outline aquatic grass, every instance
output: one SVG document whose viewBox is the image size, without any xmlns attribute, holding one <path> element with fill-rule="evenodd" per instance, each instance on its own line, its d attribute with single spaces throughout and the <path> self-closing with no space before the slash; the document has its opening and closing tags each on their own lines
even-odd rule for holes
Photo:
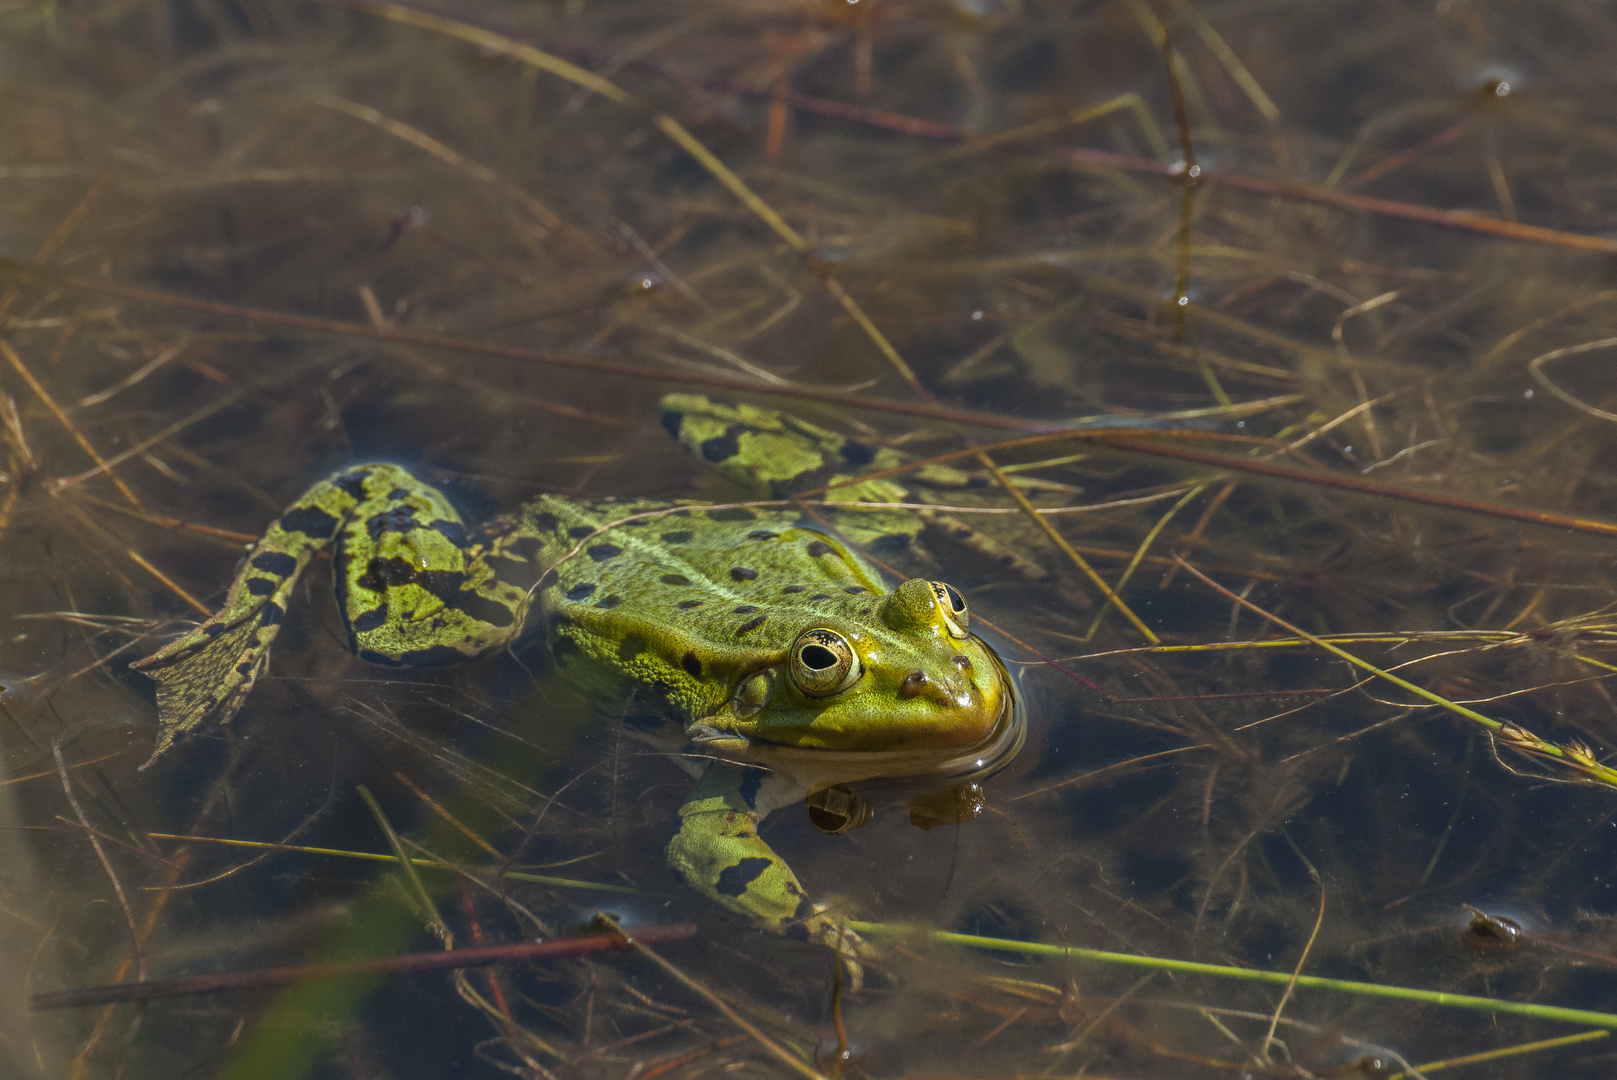
<svg viewBox="0 0 1617 1080">
<path fill-rule="evenodd" d="M 1082 572 L 1085 577 L 1150 644 L 1157 644 L 1160 639 L 1125 603 L 1117 593 L 1066 539 L 1045 516 L 1041 515 L 1024 493 L 1001 471 L 986 452 L 979 451 L 974 457 L 1015 501 L 1025 514 L 1064 555 Z"/>
<path fill-rule="evenodd" d="M 458 972 L 472 968 L 577 957 L 627 949 L 630 943 L 619 933 L 599 933 L 534 942 L 521 942 L 369 958 L 215 973 L 165 980 L 147 980 L 34 994 L 29 1007 L 44 1010 L 151 1001 L 240 990 L 257 990 L 273 986 L 390 975 L 410 975 L 439 971 Z M 694 923 L 634 928 L 634 939 L 645 944 L 662 944 L 687 940 L 697 935 Z"/>
<path fill-rule="evenodd" d="M 1165 179 L 1177 179 L 1177 163 L 1167 162 L 1166 143 L 1153 119 L 1124 95 L 986 136 L 975 136 L 952 124 L 790 91 L 784 97 L 785 104 L 862 125 L 930 139 L 962 143 L 961 153 L 1022 141 L 1121 108 L 1135 114 L 1157 157 L 1153 159 L 1086 147 L 1064 148 L 1045 155 Z M 1316 185 L 1203 168 L 1202 182 L 1267 197 L 1321 204 L 1348 211 L 1499 237 L 1518 242 L 1608 253 L 1617 252 L 1617 240 L 1524 224 L 1468 211 L 1448 211 L 1392 199 L 1355 195 L 1335 188 L 1346 166 L 1340 161 L 1333 172 Z M 556 55 L 567 48 L 541 49 L 500 31 L 459 21 L 414 5 L 373 0 L 326 0 L 335 5 L 365 10 L 397 22 L 432 30 L 517 59 L 627 106 L 634 98 L 609 81 Z M 1184 0 L 1174 0 L 1175 16 L 1185 20 L 1251 101 L 1266 123 L 1275 123 L 1279 115 L 1273 101 L 1202 15 Z M 712 78 L 705 83 L 717 92 L 767 98 L 776 92 Z M 671 74 L 665 69 L 635 57 L 626 66 L 664 79 Z M 1161 22 L 1141 5 L 1136 7 L 1147 34 L 1156 35 Z M 757 207 L 741 196 L 763 221 L 774 214 L 761 199 Z M 1563 119 L 1539 111 L 1534 121 L 1565 127 Z M 602 54 L 594 59 L 622 64 L 622 59 Z M 1429 140 L 1423 149 L 1432 150 L 1447 143 Z M 590 50 L 573 48 L 581 56 Z"/>
<path fill-rule="evenodd" d="M 625 364 L 539 349 L 523 348 L 445 335 L 406 331 L 217 302 L 50 271 L 0 254 L 0 273 L 42 277 L 79 290 L 116 295 L 139 301 L 347 337 L 363 338 L 654 381 L 699 386 L 844 406 L 848 408 L 937 420 L 982 428 L 1028 432 L 1109 447 L 1148 456 L 1180 460 L 1235 473 L 1244 473 L 1397 501 L 1615 538 L 1617 524 L 1596 518 L 1399 486 L 1322 468 L 1305 468 L 1199 450 L 1185 442 L 1250 442 L 1250 438 L 1193 430 L 1141 430 L 1137 423 L 1095 428 L 1075 427 L 1073 421 L 1037 420 L 919 402 L 903 402 L 796 384 L 778 385 L 754 380 Z M 107 461 L 111 466 L 184 428 L 178 424 Z M 228 393 L 198 412 L 210 414 L 245 396 L 245 389 Z M 57 490 L 73 486 L 101 473 L 100 467 L 53 482 Z"/>
<path fill-rule="evenodd" d="M 147 832 L 147 836 L 156 839 L 211 844 L 263 851 L 280 851 L 372 862 L 398 863 L 399 855 L 391 854 L 228 838 L 153 832 Z M 525 869 L 492 866 L 471 868 L 473 873 L 555 888 L 643 896 L 661 895 L 633 887 L 537 874 Z M 456 872 L 462 869 L 436 857 L 406 856 L 412 868 Z"/>
<path fill-rule="evenodd" d="M 1358 668 L 1401 688 L 1434 705 L 1484 728 L 1498 743 L 1516 751 L 1562 765 L 1585 780 L 1617 788 L 1617 769 L 1598 760 L 1587 746 L 1576 742 L 1558 744 L 1542 739 L 1518 724 L 1498 721 L 1378 667 L 1337 646 L 1307 632 L 1225 588 L 1181 558 L 1179 562 L 1186 571 L 1221 595 L 1305 641 Z"/>
<path fill-rule="evenodd" d="M 807 1080 L 828 1080 L 825 1076 L 800 1056 L 767 1035 L 755 1024 L 744 1017 L 721 996 L 709 987 L 648 947 L 647 943 L 640 940 L 638 931 L 622 927 L 603 915 L 598 917 L 598 922 L 602 927 L 618 934 L 633 950 L 705 1000 L 730 1022 L 752 1039 L 771 1057 Z"/>
<path fill-rule="evenodd" d="M 375 0 L 326 0 L 397 22 L 467 41 L 489 51 L 502 54 L 566 80 L 624 107 L 645 108 L 634 96 L 609 81 L 534 46 L 518 42 L 505 35 L 455 19 L 404 4 Z M 737 175 L 673 117 L 661 112 L 652 112 L 653 123 L 667 137 L 693 157 L 789 247 L 803 257 L 811 255 L 811 245 Z M 824 287 L 867 336 L 896 373 L 923 399 L 930 396 L 918 377 L 854 299 L 825 267 L 817 271 Z"/>
<path fill-rule="evenodd" d="M 1609 1030 L 1593 1030 L 1549 1039 L 1536 1041 L 1429 1062 L 1391 1073 L 1386 1080 L 1408 1080 L 1442 1070 L 1464 1066 L 1502 1060 L 1526 1054 L 1596 1041 L 1610 1036 Z"/>
<path fill-rule="evenodd" d="M 1294 972 L 1272 971 L 1162 957 L 1008 939 L 907 926 L 901 923 L 849 922 L 849 928 L 862 935 L 901 940 L 908 936 L 919 936 L 939 944 L 976 948 L 1052 960 L 1078 961 L 1155 970 L 1301 989 L 1329 991 L 1389 1001 L 1409 1002 L 1436 1007 L 1489 1012 L 1617 1030 L 1617 1013 L 1612 1013 L 1369 982 L 1305 975 Z"/>
<path fill-rule="evenodd" d="M 1159 161 L 1168 162 L 1169 153 L 1168 144 L 1141 96 L 1136 92 L 1128 91 L 1095 105 L 1078 107 L 1056 116 L 1034 121 L 988 135 L 972 136 L 956 133 L 963 141 L 961 145 L 919 162 L 914 168 L 927 168 L 991 150 L 1052 135 L 1071 127 L 1081 126 L 1120 111 L 1127 111 L 1145 136 Z"/>
</svg>

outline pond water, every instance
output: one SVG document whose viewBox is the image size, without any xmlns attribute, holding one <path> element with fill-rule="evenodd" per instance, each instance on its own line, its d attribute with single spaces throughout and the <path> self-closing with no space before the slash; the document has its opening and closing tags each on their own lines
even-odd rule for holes
<svg viewBox="0 0 1617 1080">
<path fill-rule="evenodd" d="M 1617 776 L 1601 763 L 1617 742 L 1612 339 L 1617 245 L 1617 21 L 1598 3 L 935 0 L 395 4 L 241 0 L 0 0 L 0 383 L 5 455 L 0 521 L 0 1073 L 7 1077 L 1176 1077 L 1611 1076 L 1617 1023 Z M 968 486 L 903 496 L 952 506 L 884 568 L 953 584 L 1020 684 L 1029 737 L 973 821 L 922 831 L 877 790 L 871 824 L 828 836 L 790 805 L 761 830 L 815 897 L 860 926 L 875 952 L 856 991 L 821 948 L 755 929 L 679 885 L 663 858 L 691 780 L 645 740 L 634 707 L 570 690 L 537 637 L 475 663 L 409 671 L 355 659 L 323 559 L 294 588 L 272 660 L 231 724 L 202 726 L 142 771 L 158 733 L 153 683 L 127 667 L 217 609 L 249 543 L 310 484 L 355 461 L 406 465 L 479 522 L 537 497 L 736 501 L 754 496 L 668 440 L 658 400 L 698 392 L 779 410 L 915 462 L 949 454 Z M 695 938 L 633 953 L 35 1011 L 35 993 L 581 934 L 602 911 L 633 927 L 694 922 Z M 934 931 L 1052 947 L 1012 952 Z"/>
</svg>

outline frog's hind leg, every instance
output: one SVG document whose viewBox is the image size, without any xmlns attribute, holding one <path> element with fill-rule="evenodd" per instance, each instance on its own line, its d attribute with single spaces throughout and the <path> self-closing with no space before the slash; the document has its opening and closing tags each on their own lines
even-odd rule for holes
<svg viewBox="0 0 1617 1080">
<path fill-rule="evenodd" d="M 443 662 L 436 648 L 445 645 L 454 658 L 466 658 L 514 634 L 525 596 L 522 590 L 494 579 L 478 555 L 464 551 L 465 531 L 458 514 L 441 494 L 396 465 L 369 464 L 352 467 L 312 487 L 275 522 L 250 552 L 220 611 L 187 635 L 132 666 L 157 680 L 160 730 L 152 761 L 180 735 L 210 720 L 225 723 L 236 713 L 266 663 L 295 582 L 313 554 L 337 542 L 337 585 L 355 651 L 365 658 L 390 663 Z M 493 618 L 498 626 L 466 616 L 466 608 Z"/>
<path fill-rule="evenodd" d="M 281 625 L 290 592 L 308 560 L 333 540 L 341 523 L 360 501 L 360 486 L 348 472 L 315 485 L 285 511 L 253 547 L 231 587 L 222 608 L 190 633 L 131 666 L 156 680 L 161 731 L 148 766 L 169 747 L 178 734 L 192 730 L 211 718 L 226 723 L 236 712 L 268 660 L 270 647 Z"/>
</svg>

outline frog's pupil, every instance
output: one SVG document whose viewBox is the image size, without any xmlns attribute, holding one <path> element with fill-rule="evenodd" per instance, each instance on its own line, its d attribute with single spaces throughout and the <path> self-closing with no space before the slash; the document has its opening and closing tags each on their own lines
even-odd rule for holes
<svg viewBox="0 0 1617 1080">
<path fill-rule="evenodd" d="M 954 612 L 958 613 L 965 610 L 966 605 L 962 596 L 952 586 L 945 584 L 944 587 L 947 593 L 949 601 Z"/>
<path fill-rule="evenodd" d="M 811 644 L 804 647 L 799 654 L 800 660 L 805 667 L 815 670 L 822 670 L 834 667 L 837 663 L 837 657 L 831 650 L 823 646 Z"/>
</svg>

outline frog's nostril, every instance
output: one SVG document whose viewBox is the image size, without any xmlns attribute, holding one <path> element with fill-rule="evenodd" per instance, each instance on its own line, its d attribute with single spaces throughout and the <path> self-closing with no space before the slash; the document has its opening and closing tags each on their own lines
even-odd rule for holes
<svg viewBox="0 0 1617 1080">
<path fill-rule="evenodd" d="M 921 694 L 927 686 L 928 681 L 924 672 L 917 669 L 907 674 L 898 687 L 899 696 L 912 697 Z"/>
<path fill-rule="evenodd" d="M 954 664 L 962 670 L 968 672 L 972 670 L 973 664 L 970 657 L 962 654 L 957 654 L 953 659 Z"/>
</svg>

